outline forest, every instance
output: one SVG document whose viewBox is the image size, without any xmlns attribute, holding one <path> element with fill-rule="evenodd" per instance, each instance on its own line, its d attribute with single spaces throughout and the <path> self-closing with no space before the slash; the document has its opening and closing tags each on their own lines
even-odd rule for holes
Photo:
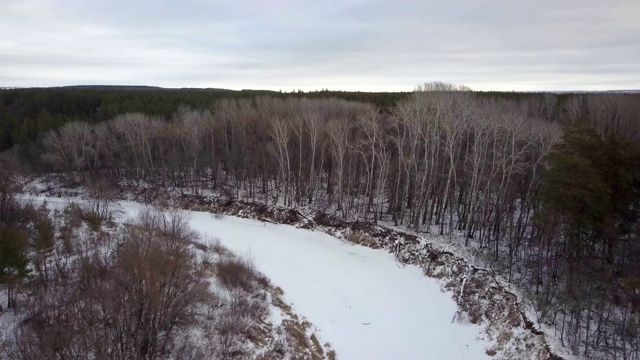
<svg viewBox="0 0 640 360">
<path fill-rule="evenodd" d="M 223 198 L 273 204 L 328 213 L 349 220 L 401 226 L 416 232 L 447 237 L 468 249 L 485 266 L 515 286 L 534 310 L 539 323 L 553 329 L 558 339 L 575 354 L 591 358 L 640 359 L 640 245 L 638 235 L 640 216 L 640 94 L 587 93 L 577 94 L 474 92 L 464 87 L 428 82 L 410 93 L 278 92 L 206 90 L 122 89 L 118 88 L 0 89 L 0 150 L 4 150 L 3 167 L 11 162 L 38 174 L 56 172 L 79 184 L 109 184 L 147 188 L 151 200 L 165 189 L 176 189 L 193 194 L 216 194 Z M 3 212 L 0 201 L 0 230 L 19 238 L 21 232 L 12 232 L 11 211 Z M 11 237 L 1 236 L 0 250 L 9 245 Z M 1 265 L 21 268 L 21 262 Z M 0 283 L 9 279 L 0 270 Z"/>
<path fill-rule="evenodd" d="M 331 91 L 325 90 L 305 93 L 301 91 L 286 93 L 272 91 L 250 90 L 237 91 L 221 89 L 169 89 L 149 87 L 121 86 L 72 86 L 59 88 L 0 89 L 0 151 L 5 150 L 16 144 L 23 144 L 36 138 L 38 134 L 57 128 L 68 121 L 85 121 L 93 123 L 108 120 L 119 114 L 137 112 L 168 118 L 182 105 L 198 108 L 207 108 L 219 98 L 252 98 L 256 96 L 289 97 L 336 97 L 348 100 L 370 102 L 385 108 L 392 106 L 397 100 L 405 97 L 408 93 L 370 93 Z"/>
</svg>

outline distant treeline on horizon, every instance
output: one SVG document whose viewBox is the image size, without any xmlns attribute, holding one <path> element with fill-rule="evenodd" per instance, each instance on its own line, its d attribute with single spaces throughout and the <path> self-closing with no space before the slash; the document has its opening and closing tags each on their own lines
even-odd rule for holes
<svg viewBox="0 0 640 360">
<path fill-rule="evenodd" d="M 213 88 L 183 88 L 179 89 L 150 86 L 104 85 L 74 85 L 76 86 L 28 88 L 0 88 L 0 151 L 6 150 L 18 144 L 23 144 L 36 139 L 38 135 L 60 127 L 70 121 L 102 122 L 124 113 L 143 113 L 168 119 L 181 106 L 203 109 L 210 108 L 218 100 L 224 98 L 253 98 L 261 96 L 269 96 L 278 98 L 295 97 L 324 98 L 336 98 L 373 104 L 384 112 L 389 112 L 400 101 L 407 98 L 411 92 L 367 92 L 323 90 L 306 92 L 301 90 L 290 92 L 266 90 L 233 90 Z M 545 92 L 492 92 L 473 91 L 477 94 L 521 101 L 533 98 L 542 98 Z M 563 102 L 573 94 L 583 94 L 592 92 L 556 93 L 558 100 L 556 106 L 561 107 Z M 632 91 L 617 91 L 606 93 L 622 96 L 640 96 Z"/>
</svg>

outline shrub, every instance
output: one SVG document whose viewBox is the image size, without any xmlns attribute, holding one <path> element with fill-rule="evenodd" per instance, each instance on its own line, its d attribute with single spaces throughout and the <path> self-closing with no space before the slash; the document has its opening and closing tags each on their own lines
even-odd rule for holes
<svg viewBox="0 0 640 360">
<path fill-rule="evenodd" d="M 111 237 L 122 242 L 115 248 L 111 247 L 89 246 L 88 251 L 69 264 L 73 268 L 63 274 L 53 273 L 58 277 L 49 288 L 41 289 L 42 293 L 34 296 L 25 312 L 30 318 L 18 328 L 11 355 L 5 358 L 42 359 L 46 358 L 105 359 L 151 359 L 166 358 L 174 349 L 176 336 L 196 326 L 198 320 L 195 316 L 205 304 L 213 302 L 206 276 L 194 252 L 187 241 L 179 236 L 167 236 L 161 223 L 147 229 L 148 224 L 141 223 L 123 229 L 116 235 L 104 233 L 105 237 Z M 99 216 L 91 216 L 88 221 L 95 221 Z M 122 332 L 136 336 L 120 336 Z"/>
<path fill-rule="evenodd" d="M 81 209 L 78 204 L 74 203 L 70 203 L 70 204 L 66 206 L 63 212 L 65 217 L 65 225 L 72 229 L 76 229 L 80 227 L 82 223 L 83 219 L 83 213 Z"/>
<path fill-rule="evenodd" d="M 102 225 L 102 220 L 100 216 L 96 213 L 94 212 L 87 212 L 83 217 L 84 220 L 89 227 L 89 228 L 95 232 L 99 231 Z"/>
<path fill-rule="evenodd" d="M 247 319 L 259 319 L 263 317 L 268 315 L 268 309 L 265 301 L 257 301 L 254 299 L 250 299 L 243 294 L 237 292 L 233 292 L 230 305 L 230 309 L 232 313 L 242 318 Z"/>
<path fill-rule="evenodd" d="M 226 256 L 219 261 L 216 265 L 216 274 L 218 279 L 222 285 L 231 290 L 236 289 L 241 289 L 247 292 L 252 292 L 255 288 L 255 283 L 259 276 L 254 264 L 249 259 Z"/>
<path fill-rule="evenodd" d="M 208 249 L 214 253 L 221 256 L 226 256 L 231 254 L 231 251 L 223 245 L 222 245 L 221 241 L 218 237 L 214 237 L 213 239 L 208 238 L 204 240 L 207 244 Z"/>
</svg>

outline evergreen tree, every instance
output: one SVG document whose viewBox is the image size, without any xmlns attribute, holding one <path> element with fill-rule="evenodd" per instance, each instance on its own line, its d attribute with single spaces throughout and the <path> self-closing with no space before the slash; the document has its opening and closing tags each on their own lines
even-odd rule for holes
<svg viewBox="0 0 640 360">
<path fill-rule="evenodd" d="M 549 167 L 544 176 L 544 182 L 538 194 L 541 205 L 536 218 L 542 223 L 542 218 L 555 217 L 563 226 L 568 261 L 580 262 L 586 258 L 598 258 L 610 265 L 616 263 L 616 250 L 620 241 L 631 233 L 639 218 L 640 205 L 637 198 L 640 191 L 640 151 L 638 146 L 612 133 L 603 138 L 585 122 L 575 122 L 566 127 L 561 142 L 548 157 Z"/>
<path fill-rule="evenodd" d="M 0 229 L 0 284 L 6 284 L 8 291 L 8 295 L 7 308 L 13 307 L 13 287 L 28 274 L 27 267 L 28 263 L 27 252 L 27 235 L 16 226 L 9 226 Z"/>
</svg>

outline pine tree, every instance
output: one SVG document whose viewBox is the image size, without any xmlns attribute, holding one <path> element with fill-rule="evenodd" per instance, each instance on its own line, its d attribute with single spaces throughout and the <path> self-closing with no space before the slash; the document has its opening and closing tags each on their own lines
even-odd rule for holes
<svg viewBox="0 0 640 360">
<path fill-rule="evenodd" d="M 10 308 L 13 306 L 13 289 L 16 284 L 28 274 L 27 242 L 27 238 L 26 234 L 15 226 L 7 226 L 0 229 L 0 284 L 6 284 L 8 291 L 8 296 L 7 307 Z"/>
</svg>

